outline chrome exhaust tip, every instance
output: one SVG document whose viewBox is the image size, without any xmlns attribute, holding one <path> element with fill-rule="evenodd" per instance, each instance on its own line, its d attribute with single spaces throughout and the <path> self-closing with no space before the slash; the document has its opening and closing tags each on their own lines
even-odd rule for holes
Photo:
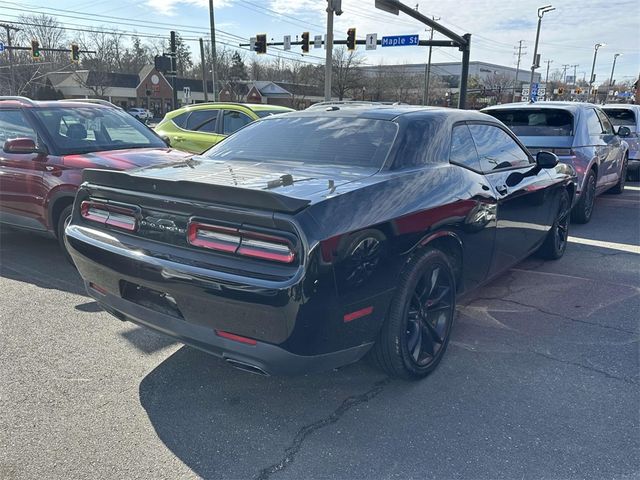
<svg viewBox="0 0 640 480">
<path fill-rule="evenodd" d="M 263 376 L 269 376 L 269 374 L 261 368 L 255 365 L 250 364 L 242 361 L 231 358 L 225 358 L 226 362 L 233 367 L 244 371 L 250 373 Z"/>
</svg>

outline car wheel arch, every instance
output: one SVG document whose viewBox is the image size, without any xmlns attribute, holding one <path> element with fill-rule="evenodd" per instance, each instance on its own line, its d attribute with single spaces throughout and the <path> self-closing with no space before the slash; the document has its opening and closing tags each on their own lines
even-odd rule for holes
<svg viewBox="0 0 640 480">
<path fill-rule="evenodd" d="M 463 266 L 464 250 L 463 243 L 459 235 L 450 230 L 441 230 L 439 231 L 430 233 L 414 246 L 407 258 L 407 261 L 426 248 L 434 248 L 443 252 L 450 261 L 453 268 L 456 282 L 456 290 L 461 291 L 463 288 Z"/>
<path fill-rule="evenodd" d="M 72 205 L 75 199 L 75 191 L 71 192 L 67 191 L 61 191 L 52 195 L 49 202 L 49 212 L 48 217 L 49 229 L 55 233 L 56 226 L 60 215 L 67 206 Z"/>
</svg>

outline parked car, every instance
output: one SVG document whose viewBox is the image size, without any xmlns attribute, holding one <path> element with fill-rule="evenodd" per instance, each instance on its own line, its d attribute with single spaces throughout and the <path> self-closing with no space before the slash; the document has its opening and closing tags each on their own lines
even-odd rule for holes
<svg viewBox="0 0 640 480">
<path fill-rule="evenodd" d="M 249 125 L 200 156 L 179 163 L 129 172 L 86 170 L 66 236 L 69 251 L 92 297 L 116 317 L 154 329 L 222 358 L 235 367 L 261 374 L 288 374 L 327 369 L 354 362 L 367 354 L 392 376 L 422 378 L 438 365 L 447 347 L 454 319 L 456 295 L 474 288 L 535 252 L 549 259 L 561 258 L 567 245 L 568 217 L 575 189 L 575 173 L 547 151 L 533 156 L 501 122 L 478 112 L 439 108 L 369 106 L 306 111 L 267 118 Z"/>
<path fill-rule="evenodd" d="M 0 211 L 0 222 L 49 234 L 58 238 L 64 248 L 63 229 L 70 216 L 74 197 L 79 186 L 84 168 L 127 169 L 183 159 L 186 154 L 168 149 L 162 140 L 150 130 L 119 109 L 98 104 L 50 101 L 37 102 L 21 97 L 0 97 Z"/>
<path fill-rule="evenodd" d="M 602 107 L 614 126 L 618 128 L 624 126 L 628 127 L 631 134 L 624 139 L 629 147 L 628 173 L 627 178 L 633 180 L 640 181 L 640 105 L 624 104 L 607 104 Z"/>
<path fill-rule="evenodd" d="M 155 131 L 173 147 L 189 152 L 200 154 L 226 137 L 249 123 L 264 117 L 295 111 L 286 107 L 263 104 L 213 103 L 201 103 L 187 106 L 168 113 L 160 123 L 155 127 Z"/>
<path fill-rule="evenodd" d="M 486 108 L 482 111 L 493 116 L 508 126 L 522 141 L 533 155 L 542 150 L 551 151 L 558 155 L 560 161 L 574 167 L 578 176 L 578 200 L 572 211 L 572 220 L 578 223 L 587 223 L 591 219 L 596 196 L 608 190 L 614 193 L 622 193 L 625 185 L 628 156 L 628 145 L 623 141 L 630 133 L 626 127 L 615 129 L 605 113 L 597 105 L 574 102 L 538 102 L 505 104 Z"/>
<path fill-rule="evenodd" d="M 153 118 L 153 114 L 148 110 L 144 108 L 130 108 L 128 111 L 129 114 L 139 120 L 144 122 Z"/>
</svg>

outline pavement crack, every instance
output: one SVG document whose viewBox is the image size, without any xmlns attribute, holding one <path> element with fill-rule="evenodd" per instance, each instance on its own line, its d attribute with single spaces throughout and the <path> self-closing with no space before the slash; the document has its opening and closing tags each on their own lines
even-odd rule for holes
<svg viewBox="0 0 640 480">
<path fill-rule="evenodd" d="M 549 354 L 544 353 L 536 350 L 529 350 L 529 352 L 547 359 L 561 363 L 578 367 L 587 370 L 601 374 L 608 378 L 624 382 L 625 383 L 633 385 L 638 385 L 638 382 L 628 377 L 618 376 L 592 366 L 587 365 L 577 362 L 562 359 Z"/>
<path fill-rule="evenodd" d="M 540 313 L 573 322 L 581 323 L 605 329 L 609 329 L 628 334 L 634 335 L 638 332 L 631 331 L 621 328 L 602 324 L 585 320 L 579 319 L 541 308 L 537 306 L 514 300 L 500 297 L 475 297 L 467 303 L 468 305 L 480 300 L 489 301 L 499 301 L 513 304 L 525 307 L 530 308 Z"/>
<path fill-rule="evenodd" d="M 255 478 L 258 480 L 267 480 L 274 474 L 285 469 L 294 461 L 295 457 L 302 447 L 303 443 L 311 434 L 320 429 L 335 423 L 348 411 L 356 406 L 369 401 L 374 398 L 382 392 L 385 386 L 391 382 L 392 378 L 386 378 L 373 384 L 372 388 L 364 393 L 347 397 L 336 410 L 326 417 L 308 425 L 301 427 L 294 437 L 289 446 L 285 449 L 283 458 L 279 461 L 261 470 Z"/>
</svg>

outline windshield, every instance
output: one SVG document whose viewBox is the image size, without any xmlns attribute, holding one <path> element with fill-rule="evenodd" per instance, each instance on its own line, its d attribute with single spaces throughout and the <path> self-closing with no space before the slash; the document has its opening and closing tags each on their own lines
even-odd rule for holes
<svg viewBox="0 0 640 480">
<path fill-rule="evenodd" d="M 244 160 L 270 162 L 293 162 L 314 165 L 346 165 L 381 168 L 393 143 L 398 125 L 389 121 L 364 119 L 325 117 L 306 117 L 278 117 L 250 124 L 210 149 L 203 155 L 207 158 L 219 160 Z"/>
<path fill-rule="evenodd" d="M 294 110 L 254 110 L 255 113 L 258 117 L 263 118 L 271 116 L 280 114 L 287 113 Z"/>
<path fill-rule="evenodd" d="M 613 125 L 618 126 L 636 126 L 636 119 L 633 111 L 629 109 L 604 109 L 605 113 L 607 114 Z"/>
<path fill-rule="evenodd" d="M 489 110 L 485 112 L 500 120 L 512 130 L 517 136 L 573 136 L 573 116 L 569 111 L 558 109 L 536 109 L 525 108 L 521 109 L 513 109 Z"/>
<path fill-rule="evenodd" d="M 43 124 L 55 146 L 56 150 L 63 154 L 85 153 L 98 151 L 134 148 L 157 147 L 161 148 L 166 146 L 162 140 L 136 119 L 118 109 L 88 106 L 86 107 L 58 107 L 33 109 L 35 114 Z"/>
</svg>

